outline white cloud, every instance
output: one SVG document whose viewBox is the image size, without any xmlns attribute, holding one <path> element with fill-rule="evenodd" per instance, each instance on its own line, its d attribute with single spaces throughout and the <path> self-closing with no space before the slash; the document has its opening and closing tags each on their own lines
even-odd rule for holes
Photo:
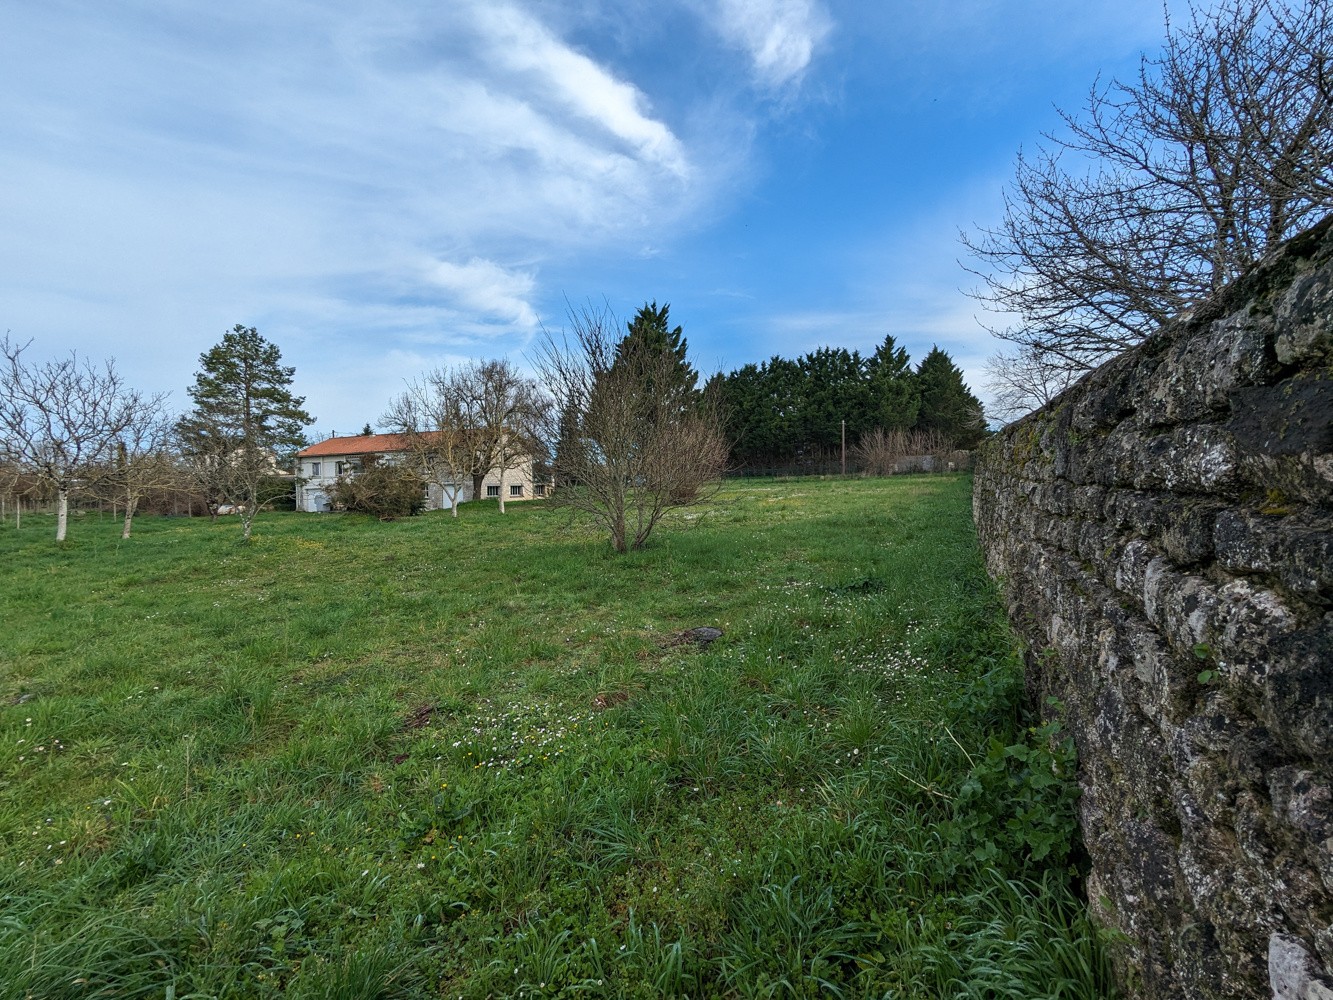
<svg viewBox="0 0 1333 1000">
<path fill-rule="evenodd" d="M 7 6 L 0 14 L 0 290 L 0 329 L 94 356 L 117 355 L 149 385 L 180 388 L 198 356 L 235 322 L 254 324 L 282 345 L 291 362 L 327 381 L 336 365 L 366 372 L 366 359 L 408 344 L 430 356 L 520 351 L 539 322 L 543 270 L 585 254 L 633 257 L 645 243 L 665 240 L 719 189 L 718 175 L 734 165 L 702 162 L 625 73 L 556 33 L 542 4 L 480 0 L 387 0 L 370 13 L 345 0 L 283 6 L 243 0 L 221 7 L 196 0 L 129 0 L 115 8 L 77 0 L 69 5 Z"/>
<path fill-rule="evenodd" d="M 459 309 L 529 331 L 538 326 L 538 316 L 528 300 L 536 282 L 531 274 L 508 270 L 488 260 L 474 258 L 463 266 L 440 260 L 428 269 L 429 280 L 448 294 L 449 298 Z"/>
<path fill-rule="evenodd" d="M 832 29 L 831 20 L 819 0 L 721 0 L 700 6 L 717 31 L 729 44 L 746 52 L 751 59 L 753 74 L 764 85 L 775 88 L 799 81 L 812 59 L 816 49 Z"/>
<path fill-rule="evenodd" d="M 648 116 L 644 109 L 645 99 L 635 87 L 615 77 L 592 60 L 555 38 L 543 25 L 511 5 L 484 8 L 478 15 L 478 23 L 491 38 L 490 58 L 497 65 L 535 76 L 536 88 L 578 118 L 592 121 L 634 150 L 638 158 L 682 179 L 690 174 L 683 147 L 667 126 Z"/>
</svg>

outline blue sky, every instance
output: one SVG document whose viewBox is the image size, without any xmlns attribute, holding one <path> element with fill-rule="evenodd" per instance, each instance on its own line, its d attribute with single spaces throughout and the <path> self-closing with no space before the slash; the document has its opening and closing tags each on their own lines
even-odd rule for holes
<svg viewBox="0 0 1333 1000">
<path fill-rule="evenodd" d="M 646 300 L 667 302 L 705 373 L 830 345 L 869 352 L 891 332 L 918 362 L 934 343 L 949 351 L 982 396 L 982 362 L 997 346 L 979 325 L 957 232 L 995 221 L 1016 151 L 1059 123 L 1053 107 L 1077 108 L 1097 77 L 1128 76 L 1163 37 L 1159 0 L 953 0 L 421 0 L 252 2 L 14 0 L 0 7 L 0 325 L 39 359 L 70 352 L 114 359 L 129 381 L 184 408 L 199 356 L 236 323 L 251 325 L 280 346 L 323 436 L 374 423 L 407 377 L 469 358 L 508 356 L 523 365 L 542 327 L 561 329 L 568 303 L 605 302 L 625 320 Z"/>
</svg>

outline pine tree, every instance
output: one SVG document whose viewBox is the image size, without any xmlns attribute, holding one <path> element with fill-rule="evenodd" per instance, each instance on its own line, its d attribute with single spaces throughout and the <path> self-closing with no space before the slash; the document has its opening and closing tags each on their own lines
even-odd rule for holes
<svg viewBox="0 0 1333 1000">
<path fill-rule="evenodd" d="M 872 406 L 874 414 L 873 426 L 887 431 L 912 428 L 915 424 L 920 410 L 920 394 L 906 349 L 897 346 L 893 336 L 888 334 L 868 362 L 871 384 Z"/>
<path fill-rule="evenodd" d="M 915 429 L 926 431 L 937 431 L 949 437 L 958 448 L 968 449 L 974 447 L 986 433 L 982 405 L 965 384 L 961 373 L 948 354 L 935 346 L 918 367 L 916 376 L 921 402 Z"/>
<path fill-rule="evenodd" d="M 223 501 L 235 504 L 241 512 L 245 538 L 249 540 L 252 520 L 260 505 L 260 484 L 305 443 L 304 428 L 315 420 L 303 409 L 304 397 L 295 397 L 290 390 L 295 368 L 281 365 L 281 352 L 254 329 L 237 324 L 217 345 L 200 356 L 200 369 L 188 392 L 196 407 L 177 423 L 183 451 L 192 462 L 208 492 L 211 506 Z"/>
<path fill-rule="evenodd" d="M 617 347 L 617 360 L 625 359 L 641 346 L 650 354 L 662 353 L 670 356 L 673 360 L 670 379 L 667 385 L 647 387 L 651 392 L 661 389 L 665 398 L 683 409 L 698 400 L 698 373 L 687 360 L 687 344 L 680 326 L 670 327 L 668 303 L 659 308 L 654 301 L 644 305 L 627 325 L 627 334 Z"/>
</svg>

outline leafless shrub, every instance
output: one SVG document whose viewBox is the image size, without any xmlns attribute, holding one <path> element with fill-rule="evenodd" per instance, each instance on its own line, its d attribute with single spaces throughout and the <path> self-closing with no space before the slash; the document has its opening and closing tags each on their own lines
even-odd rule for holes
<svg viewBox="0 0 1333 1000">
<path fill-rule="evenodd" d="M 677 384 L 678 360 L 670 352 L 652 349 L 637 339 L 618 337 L 619 325 L 607 311 L 588 308 L 570 314 L 572 335 L 547 333 L 535 358 L 563 426 L 547 435 L 561 440 L 552 463 L 557 485 L 551 503 L 591 514 L 608 529 L 613 547 L 619 552 L 640 548 L 668 510 L 705 501 L 715 493 L 728 459 L 728 449 L 715 404 L 705 395 L 684 397 L 668 388 Z"/>
<path fill-rule="evenodd" d="M 349 470 L 338 476 L 329 489 L 330 498 L 335 506 L 351 511 L 370 514 L 384 521 L 417 514 L 425 505 L 424 490 L 425 482 L 412 465 L 381 461 L 374 455 L 365 455 L 359 469 Z"/>
<path fill-rule="evenodd" d="M 896 429 L 887 431 L 878 428 L 864 436 L 852 451 L 855 460 L 865 475 L 884 476 L 908 472 L 936 472 L 949 471 L 959 465 L 953 441 L 941 432 Z"/>
</svg>

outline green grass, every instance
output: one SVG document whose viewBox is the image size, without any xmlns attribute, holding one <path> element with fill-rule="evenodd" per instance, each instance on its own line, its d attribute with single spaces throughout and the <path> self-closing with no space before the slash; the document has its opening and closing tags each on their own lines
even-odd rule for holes
<svg viewBox="0 0 1333 1000">
<path fill-rule="evenodd" d="M 126 543 L 113 519 L 81 518 L 58 547 L 40 517 L 0 532 L 0 997 L 659 997 L 1096 997 L 1110 994 L 1108 963 L 1074 893 L 1070 755 L 1051 728 L 1024 729 L 1017 662 L 995 593 L 984 577 L 969 515 L 970 479 L 937 477 L 857 481 L 763 481 L 730 486 L 713 506 L 677 513 L 642 552 L 616 556 L 592 527 L 534 503 L 381 523 L 353 516 L 265 514 L 245 547 L 234 523 L 142 518 Z M 726 633 L 706 651 L 670 642 L 680 630 L 707 624 Z"/>
</svg>

